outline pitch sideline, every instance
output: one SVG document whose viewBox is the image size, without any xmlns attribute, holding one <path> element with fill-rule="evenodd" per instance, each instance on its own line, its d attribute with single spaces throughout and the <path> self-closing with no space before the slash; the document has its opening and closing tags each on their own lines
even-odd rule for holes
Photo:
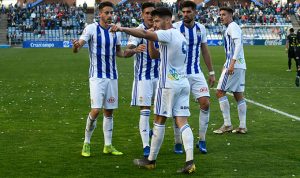
<svg viewBox="0 0 300 178">
<path fill-rule="evenodd" d="M 296 120 L 300 121 L 300 117 L 293 115 L 290 114 L 276 109 L 262 104 L 246 98 L 244 98 L 247 102 L 253 104 L 257 106 L 259 106 L 266 109 L 274 112 L 285 116 Z M 234 94 L 230 93 L 227 92 L 228 95 L 233 96 L 233 95 Z M 215 90 L 216 90 L 216 88 L 212 88 Z"/>
</svg>

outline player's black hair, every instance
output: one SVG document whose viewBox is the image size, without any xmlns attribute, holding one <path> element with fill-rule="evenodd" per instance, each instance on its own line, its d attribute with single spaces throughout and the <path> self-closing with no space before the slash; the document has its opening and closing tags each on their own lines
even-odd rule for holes
<svg viewBox="0 0 300 178">
<path fill-rule="evenodd" d="M 197 6 L 195 2 L 191 1 L 183 1 L 180 5 L 180 10 L 184 9 L 182 8 L 191 7 L 194 11 L 196 9 L 196 5 Z"/>
<path fill-rule="evenodd" d="M 294 29 L 292 28 L 290 28 L 289 31 L 290 33 L 294 33 Z"/>
<path fill-rule="evenodd" d="M 102 10 L 103 8 L 108 6 L 114 8 L 114 4 L 113 3 L 108 1 L 105 1 L 99 4 L 99 10 Z"/>
<path fill-rule="evenodd" d="M 155 4 L 151 2 L 146 2 L 142 4 L 142 13 L 144 10 L 145 9 L 149 7 L 154 7 L 155 9 Z"/>
<path fill-rule="evenodd" d="M 157 16 L 161 18 L 164 17 L 168 17 L 172 18 L 172 13 L 168 8 L 164 7 L 161 7 L 157 8 L 151 12 L 151 15 L 154 16 L 152 17 Z"/>
<path fill-rule="evenodd" d="M 232 13 L 234 12 L 232 8 L 225 6 L 226 7 L 221 7 L 220 10 L 221 12 L 223 10 L 229 12 L 230 14 L 234 14 Z"/>
</svg>

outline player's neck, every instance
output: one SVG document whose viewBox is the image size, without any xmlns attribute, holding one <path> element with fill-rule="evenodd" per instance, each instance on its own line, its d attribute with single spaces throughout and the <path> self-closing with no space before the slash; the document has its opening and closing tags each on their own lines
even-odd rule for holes
<svg viewBox="0 0 300 178">
<path fill-rule="evenodd" d="M 226 24 L 225 25 L 226 27 L 231 23 L 234 21 L 232 20 L 231 20 Z"/>
<path fill-rule="evenodd" d="M 188 28 L 192 28 L 194 26 L 195 22 L 193 19 L 192 21 L 188 23 L 184 22 L 184 26 L 186 26 Z"/>
<path fill-rule="evenodd" d="M 109 24 L 106 23 L 102 21 L 99 22 L 99 23 L 102 28 L 107 29 L 109 28 Z"/>
<path fill-rule="evenodd" d="M 152 28 L 152 25 L 148 24 L 144 22 L 144 26 L 148 29 Z"/>
</svg>

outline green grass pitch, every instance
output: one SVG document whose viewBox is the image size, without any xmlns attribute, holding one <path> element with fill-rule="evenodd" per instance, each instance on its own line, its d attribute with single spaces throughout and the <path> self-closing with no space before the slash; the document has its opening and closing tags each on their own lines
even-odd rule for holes
<svg viewBox="0 0 300 178">
<path fill-rule="evenodd" d="M 174 155 L 173 150 L 173 132 L 171 119 L 167 123 L 165 138 L 157 160 L 157 169 L 149 171 L 135 167 L 131 161 L 135 158 L 139 158 L 142 154 L 142 148 L 138 129 L 139 109 L 130 106 L 131 91 L 133 76 L 133 59 L 118 59 L 119 81 L 119 107 L 114 114 L 114 124 L 113 143 L 119 150 L 124 152 L 123 156 L 109 156 L 102 153 L 103 145 L 102 118 L 98 119 L 98 127 L 93 134 L 91 147 L 92 155 L 89 159 L 80 156 L 82 147 L 86 117 L 90 109 L 88 82 L 88 71 L 89 63 L 87 49 L 83 49 L 79 54 L 73 54 L 71 49 L 0 49 L 0 177 L 127 177 L 131 178 L 152 177 L 187 177 L 176 174 L 176 170 L 182 166 L 185 160 L 185 155 Z M 196 148 L 194 156 L 197 170 L 191 177 L 300 177 L 300 121 L 290 118 L 248 103 L 247 122 L 248 134 L 244 135 L 225 134 L 221 135 L 213 135 L 212 130 L 220 126 L 223 122 L 218 102 L 215 96 L 215 90 L 211 90 L 211 114 L 207 138 L 208 155 L 201 155 Z M 295 65 L 293 60 L 293 72 L 286 72 L 287 66 L 287 57 L 284 51 L 284 47 L 246 46 L 245 51 L 246 60 L 248 69 L 246 75 L 246 90 L 245 94 L 247 98 L 287 113 L 300 117 L 300 88 L 295 88 Z M 210 47 L 217 80 L 224 62 L 224 51 L 222 47 Z M 191 102 L 191 116 L 189 120 L 197 142 L 198 119 L 199 111 L 196 103 Z M 233 97 L 229 96 L 231 103 L 231 113 L 233 125 L 238 126 L 237 109 Z M 203 70 L 207 74 L 203 61 L 201 61 Z"/>
</svg>

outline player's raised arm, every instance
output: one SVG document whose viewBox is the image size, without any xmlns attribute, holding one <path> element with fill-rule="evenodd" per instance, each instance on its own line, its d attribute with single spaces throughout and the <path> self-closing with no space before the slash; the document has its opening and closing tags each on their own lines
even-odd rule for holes
<svg viewBox="0 0 300 178">
<path fill-rule="evenodd" d="M 81 39 L 77 40 L 74 39 L 72 42 L 73 44 L 73 53 L 77 53 L 81 47 L 85 44 L 85 41 Z"/>
<path fill-rule="evenodd" d="M 131 28 L 116 26 L 118 25 L 113 25 L 111 28 L 111 32 L 118 32 L 116 31 L 124 32 L 131 35 L 139 38 L 143 38 L 151 41 L 158 41 L 158 38 L 156 33 L 154 32 L 149 31 L 142 29 Z"/>
</svg>

